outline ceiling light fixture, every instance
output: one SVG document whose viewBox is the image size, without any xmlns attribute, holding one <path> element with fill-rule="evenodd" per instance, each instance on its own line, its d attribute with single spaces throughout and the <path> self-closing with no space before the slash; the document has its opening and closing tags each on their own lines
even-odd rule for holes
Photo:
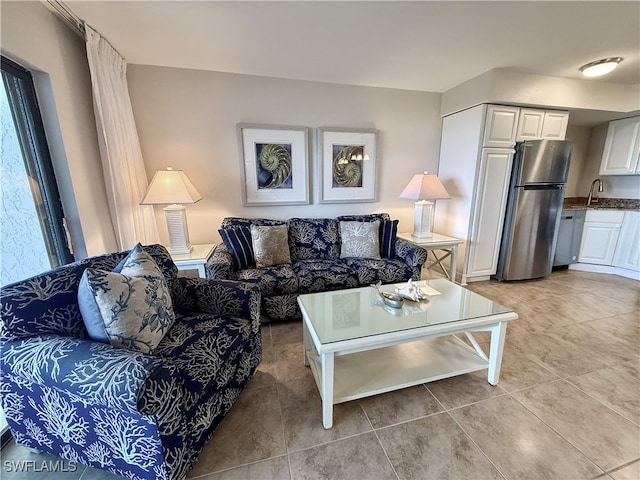
<svg viewBox="0 0 640 480">
<path fill-rule="evenodd" d="M 594 77 L 604 75 L 614 70 L 623 59 L 622 57 L 612 57 L 608 58 L 599 60 L 591 62 L 579 68 L 585 77 Z"/>
</svg>

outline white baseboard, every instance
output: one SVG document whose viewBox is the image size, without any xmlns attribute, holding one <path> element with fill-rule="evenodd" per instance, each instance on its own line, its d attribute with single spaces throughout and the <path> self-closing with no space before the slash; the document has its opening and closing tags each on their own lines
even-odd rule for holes
<svg viewBox="0 0 640 480">
<path fill-rule="evenodd" d="M 571 270 L 609 274 L 613 274 L 637 280 L 640 280 L 640 272 L 607 265 L 602 265 L 582 263 L 571 264 L 568 268 Z"/>
</svg>

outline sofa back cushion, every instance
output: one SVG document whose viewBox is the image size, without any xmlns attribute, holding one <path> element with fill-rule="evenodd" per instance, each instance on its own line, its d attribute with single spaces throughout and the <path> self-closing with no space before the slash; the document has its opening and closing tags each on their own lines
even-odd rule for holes
<svg viewBox="0 0 640 480">
<path fill-rule="evenodd" d="M 77 296 L 78 288 L 83 272 L 88 268 L 112 270 L 127 256 L 128 251 L 100 255 L 62 266 L 44 273 L 0 288 L 0 340 L 9 341 L 47 334 L 54 334 L 84 338 L 87 334 L 79 309 Z M 167 250 L 161 245 L 151 245 L 143 247 L 153 258 L 166 278 L 175 278 L 178 272 Z"/>
<path fill-rule="evenodd" d="M 334 219 L 316 218 L 293 218 L 288 221 L 289 231 L 289 244 L 292 263 L 303 260 L 324 259 L 338 259 L 340 253 L 339 244 L 338 221 Z"/>
<path fill-rule="evenodd" d="M 250 229 L 251 225 L 264 226 L 270 226 L 285 225 L 288 223 L 286 221 L 278 220 L 274 220 L 262 218 L 253 218 L 231 217 L 226 217 L 221 221 L 220 229 L 227 229 L 237 227 L 245 227 Z"/>
</svg>

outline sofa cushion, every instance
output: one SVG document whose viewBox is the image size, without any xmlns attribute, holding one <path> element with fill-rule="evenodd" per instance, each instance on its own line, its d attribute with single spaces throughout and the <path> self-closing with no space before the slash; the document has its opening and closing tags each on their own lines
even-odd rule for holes
<svg viewBox="0 0 640 480">
<path fill-rule="evenodd" d="M 339 225 L 341 245 L 341 252 L 340 257 L 344 259 L 350 257 L 367 258 L 380 259 L 380 245 L 379 241 L 380 221 L 368 222 L 353 222 L 341 221 Z"/>
<path fill-rule="evenodd" d="M 175 366 L 185 388 L 185 408 L 190 410 L 197 405 L 201 398 L 207 397 L 223 389 L 232 379 L 238 366 L 234 360 L 243 349 L 251 335 L 251 325 L 249 320 L 230 317 L 213 317 L 209 314 L 192 314 L 179 317 L 172 328 L 155 349 L 154 355 L 165 359 Z"/>
<path fill-rule="evenodd" d="M 413 271 L 411 267 L 401 260 L 393 259 L 348 258 L 343 261 L 348 265 L 356 272 L 358 280 L 361 285 L 368 285 L 379 282 L 384 284 L 402 282 L 412 277 Z"/>
<path fill-rule="evenodd" d="M 261 218 L 253 218 L 231 217 L 226 217 L 222 220 L 220 228 L 224 229 L 236 227 L 242 227 L 250 228 L 251 225 L 266 226 L 286 225 L 288 223 L 286 221 Z"/>
<path fill-rule="evenodd" d="M 289 237 L 291 257 L 293 262 L 303 260 L 326 259 L 335 259 L 339 258 L 339 250 L 338 223 L 335 219 L 311 218 L 304 219 L 300 218 L 293 218 L 288 221 L 289 231 Z"/>
<path fill-rule="evenodd" d="M 219 229 L 218 231 L 225 246 L 232 258 L 235 269 L 238 270 L 246 268 L 255 264 L 250 227 L 242 226 L 238 226 L 225 229 Z"/>
<path fill-rule="evenodd" d="M 149 353 L 156 347 L 173 323 L 175 318 L 168 286 L 163 274 L 151 256 L 138 243 L 119 266 L 121 273 L 109 272 L 101 269 L 87 268 L 83 274 L 78 291 L 78 302 L 82 316 L 90 338 L 97 341 L 110 343 L 114 346 L 142 352 Z"/>
<path fill-rule="evenodd" d="M 357 287 L 359 285 L 356 272 L 342 261 L 330 259 L 320 259 L 318 260 L 304 260 L 294 264 L 293 268 L 298 278 L 299 286 L 299 294 L 311 293 Z"/>
<path fill-rule="evenodd" d="M 382 258 L 389 258 L 391 259 L 395 258 L 395 253 L 397 236 L 398 220 L 386 220 L 381 222 L 380 227 L 380 252 Z"/>
<path fill-rule="evenodd" d="M 298 279 L 291 265 L 287 264 L 282 264 L 263 268 L 250 268 L 241 270 L 235 273 L 233 279 L 240 281 L 252 281 L 258 284 L 261 295 L 266 296 L 294 293 L 298 291 Z"/>
<path fill-rule="evenodd" d="M 380 222 L 391 219 L 387 213 L 373 213 L 375 214 L 353 215 L 346 215 L 337 217 L 337 222 L 344 221 L 352 221 L 367 222 L 380 221 Z"/>
<path fill-rule="evenodd" d="M 251 235 L 255 261 L 258 268 L 268 267 L 273 265 L 286 264 L 291 264 L 288 241 L 288 230 L 286 225 L 272 226 L 263 226 L 251 225 Z"/>
</svg>

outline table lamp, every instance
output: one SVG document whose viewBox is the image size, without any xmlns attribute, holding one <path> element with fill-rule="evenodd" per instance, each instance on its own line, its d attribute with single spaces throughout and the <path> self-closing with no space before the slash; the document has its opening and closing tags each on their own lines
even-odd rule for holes
<svg viewBox="0 0 640 480">
<path fill-rule="evenodd" d="M 422 174 L 415 174 L 401 194 L 400 198 L 415 200 L 414 227 L 412 237 L 419 239 L 423 239 L 432 237 L 431 227 L 433 216 L 433 209 L 434 203 L 430 200 L 441 199 L 447 199 L 451 198 L 445 188 L 436 175 L 430 174 L 426 171 Z"/>
<path fill-rule="evenodd" d="M 151 181 L 141 205 L 167 205 L 164 209 L 168 230 L 170 246 L 169 250 L 172 255 L 189 255 L 192 249 L 189 239 L 185 208 L 184 204 L 193 204 L 203 199 L 183 171 L 167 167 L 167 170 L 157 171 Z"/>
</svg>

